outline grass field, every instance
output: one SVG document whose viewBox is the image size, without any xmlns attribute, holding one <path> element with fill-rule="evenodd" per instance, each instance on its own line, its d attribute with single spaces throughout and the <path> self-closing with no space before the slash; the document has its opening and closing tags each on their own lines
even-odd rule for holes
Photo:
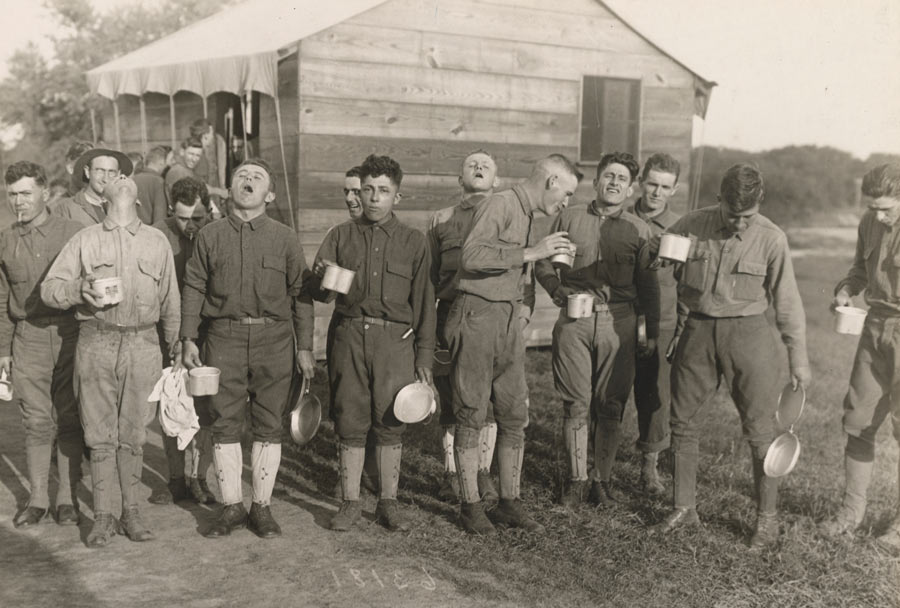
<svg viewBox="0 0 900 608">
<path fill-rule="evenodd" d="M 529 351 L 528 366 L 532 410 L 526 448 L 523 496 L 532 514 L 547 527 L 543 535 L 506 531 L 489 538 L 467 537 L 456 524 L 457 507 L 435 499 L 441 473 L 438 423 L 410 428 L 406 434 L 400 498 L 416 516 L 417 524 L 409 534 L 391 534 L 372 524 L 346 534 L 347 549 L 376 556 L 383 553 L 418 557 L 473 600 L 518 605 L 557 606 L 780 606 L 900 606 L 900 561 L 879 550 L 873 539 L 886 527 L 897 505 L 897 447 L 886 424 L 879 434 L 876 469 L 869 495 L 869 509 L 861 535 L 840 542 L 820 539 L 814 525 L 837 507 L 842 484 L 841 404 L 855 347 L 855 338 L 833 334 L 828 306 L 832 286 L 850 263 L 846 257 L 805 257 L 795 262 L 808 317 L 809 352 L 815 374 L 807 412 L 796 428 L 804 448 L 797 468 L 783 482 L 780 496 L 781 534 L 777 547 L 754 553 L 745 546 L 755 519 L 749 449 L 741 437 L 736 411 L 725 395 L 709 410 L 704 426 L 698 496 L 703 529 L 660 538 L 648 536 L 645 525 L 658 521 L 668 508 L 668 501 L 645 499 L 637 489 L 640 455 L 634 447 L 636 428 L 633 406 L 626 416 L 626 437 L 614 473 L 631 502 L 611 511 L 585 506 L 571 511 L 556 505 L 566 472 L 561 431 L 561 407 L 553 390 L 549 350 Z M 327 425 L 309 448 L 288 448 L 279 480 L 287 486 L 329 493 L 337 478 L 336 455 L 331 428 Z M 317 386 L 321 398 L 328 400 L 324 385 Z M 671 489 L 669 471 L 664 478 Z"/>
</svg>

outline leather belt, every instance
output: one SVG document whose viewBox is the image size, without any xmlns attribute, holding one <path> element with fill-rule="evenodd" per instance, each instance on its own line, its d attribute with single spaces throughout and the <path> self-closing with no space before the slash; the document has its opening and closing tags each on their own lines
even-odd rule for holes
<svg viewBox="0 0 900 608">
<path fill-rule="evenodd" d="M 609 314 L 609 305 L 602 302 L 598 302 L 595 298 L 593 306 L 593 312 L 598 313 Z"/>
<path fill-rule="evenodd" d="M 239 319 L 238 318 L 237 323 L 241 325 L 263 325 L 267 323 L 271 323 L 273 321 L 264 317 L 259 318 L 247 317 L 243 317 Z"/>
<path fill-rule="evenodd" d="M 104 331 L 122 333 L 137 333 L 153 329 L 157 326 L 155 323 L 146 324 L 134 326 L 127 326 L 110 323 L 95 319 L 92 319 L 81 322 L 86 326 L 100 331 Z"/>
<path fill-rule="evenodd" d="M 343 320 L 350 322 L 355 322 L 370 325 L 374 325 L 383 327 L 387 327 L 391 325 L 406 325 L 408 324 L 387 320 L 382 318 L 378 318 L 366 316 L 359 317 L 343 317 Z"/>
</svg>

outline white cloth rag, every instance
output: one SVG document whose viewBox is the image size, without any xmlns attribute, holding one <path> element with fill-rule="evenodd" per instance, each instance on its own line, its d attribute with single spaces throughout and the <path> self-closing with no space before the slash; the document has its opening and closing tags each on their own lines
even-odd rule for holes
<svg viewBox="0 0 900 608">
<path fill-rule="evenodd" d="M 166 435 L 177 438 L 178 450 L 184 450 L 200 428 L 192 397 L 188 391 L 188 370 L 184 368 L 175 371 L 172 367 L 164 368 L 161 378 L 157 382 L 148 398 L 148 402 L 159 401 L 159 423 Z"/>
</svg>

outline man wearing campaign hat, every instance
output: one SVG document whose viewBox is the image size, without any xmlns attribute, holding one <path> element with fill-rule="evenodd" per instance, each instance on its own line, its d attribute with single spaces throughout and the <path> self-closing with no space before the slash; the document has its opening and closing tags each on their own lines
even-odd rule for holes
<svg viewBox="0 0 900 608">
<path fill-rule="evenodd" d="M 103 148 L 94 148 L 86 151 L 76 160 L 73 168 L 71 189 L 77 194 L 59 200 L 53 212 L 62 217 L 80 222 L 84 227 L 102 223 L 106 216 L 106 201 L 104 197 L 104 189 L 121 174 L 130 175 L 133 169 L 132 161 L 121 152 Z"/>
<path fill-rule="evenodd" d="M 108 202 L 108 215 L 99 223 L 81 230 L 65 245 L 41 284 L 41 298 L 47 306 L 66 310 L 74 305 L 80 326 L 75 359 L 74 385 L 87 447 L 91 447 L 91 471 L 95 520 L 87 541 L 89 548 L 106 546 L 119 529 L 113 511 L 116 495 L 114 487 L 118 475 L 122 499 L 121 523 L 131 541 L 153 540 L 154 536 L 141 519 L 136 497 L 140 484 L 147 424 L 152 420 L 157 406 L 147 400 L 163 369 L 156 323 L 161 323 L 164 340 L 171 358 L 181 355 L 177 338 L 180 319 L 180 301 L 172 251 L 161 231 L 143 224 L 136 213 L 137 187 L 131 178 L 119 177 L 109 181 L 102 195 Z M 118 303 L 108 303 L 94 281 L 118 278 L 122 297 Z"/>
</svg>

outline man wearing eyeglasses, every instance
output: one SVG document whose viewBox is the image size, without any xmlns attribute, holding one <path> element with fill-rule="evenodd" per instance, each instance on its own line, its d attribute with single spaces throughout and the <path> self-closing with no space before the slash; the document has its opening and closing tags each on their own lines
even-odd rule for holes
<svg viewBox="0 0 900 608">
<path fill-rule="evenodd" d="M 212 448 L 209 432 L 210 420 L 208 410 L 203 400 L 195 399 L 194 403 L 201 427 L 186 451 L 179 450 L 176 437 L 163 436 L 163 445 L 169 471 L 169 480 L 166 488 L 155 489 L 148 500 L 154 504 L 166 504 L 192 498 L 199 504 L 213 504 L 215 500 L 207 485 L 205 475 L 212 461 Z M 185 177 L 174 183 L 171 191 L 173 203 L 172 216 L 152 225 L 163 233 L 171 246 L 179 292 L 183 291 L 185 266 L 192 256 L 194 239 L 198 232 L 211 220 L 211 202 L 207 187 L 201 180 L 191 177 Z M 185 477 L 185 455 L 190 456 L 189 482 Z M 171 364 L 164 353 L 164 367 Z"/>
<path fill-rule="evenodd" d="M 61 199 L 53 211 L 56 215 L 77 221 L 85 227 L 101 223 L 106 217 L 106 201 L 103 194 L 105 188 L 121 174 L 130 175 L 133 170 L 133 164 L 126 155 L 118 151 L 102 148 L 93 148 L 83 153 L 75 162 L 72 178 L 72 190 L 78 190 L 74 196 Z"/>
</svg>

